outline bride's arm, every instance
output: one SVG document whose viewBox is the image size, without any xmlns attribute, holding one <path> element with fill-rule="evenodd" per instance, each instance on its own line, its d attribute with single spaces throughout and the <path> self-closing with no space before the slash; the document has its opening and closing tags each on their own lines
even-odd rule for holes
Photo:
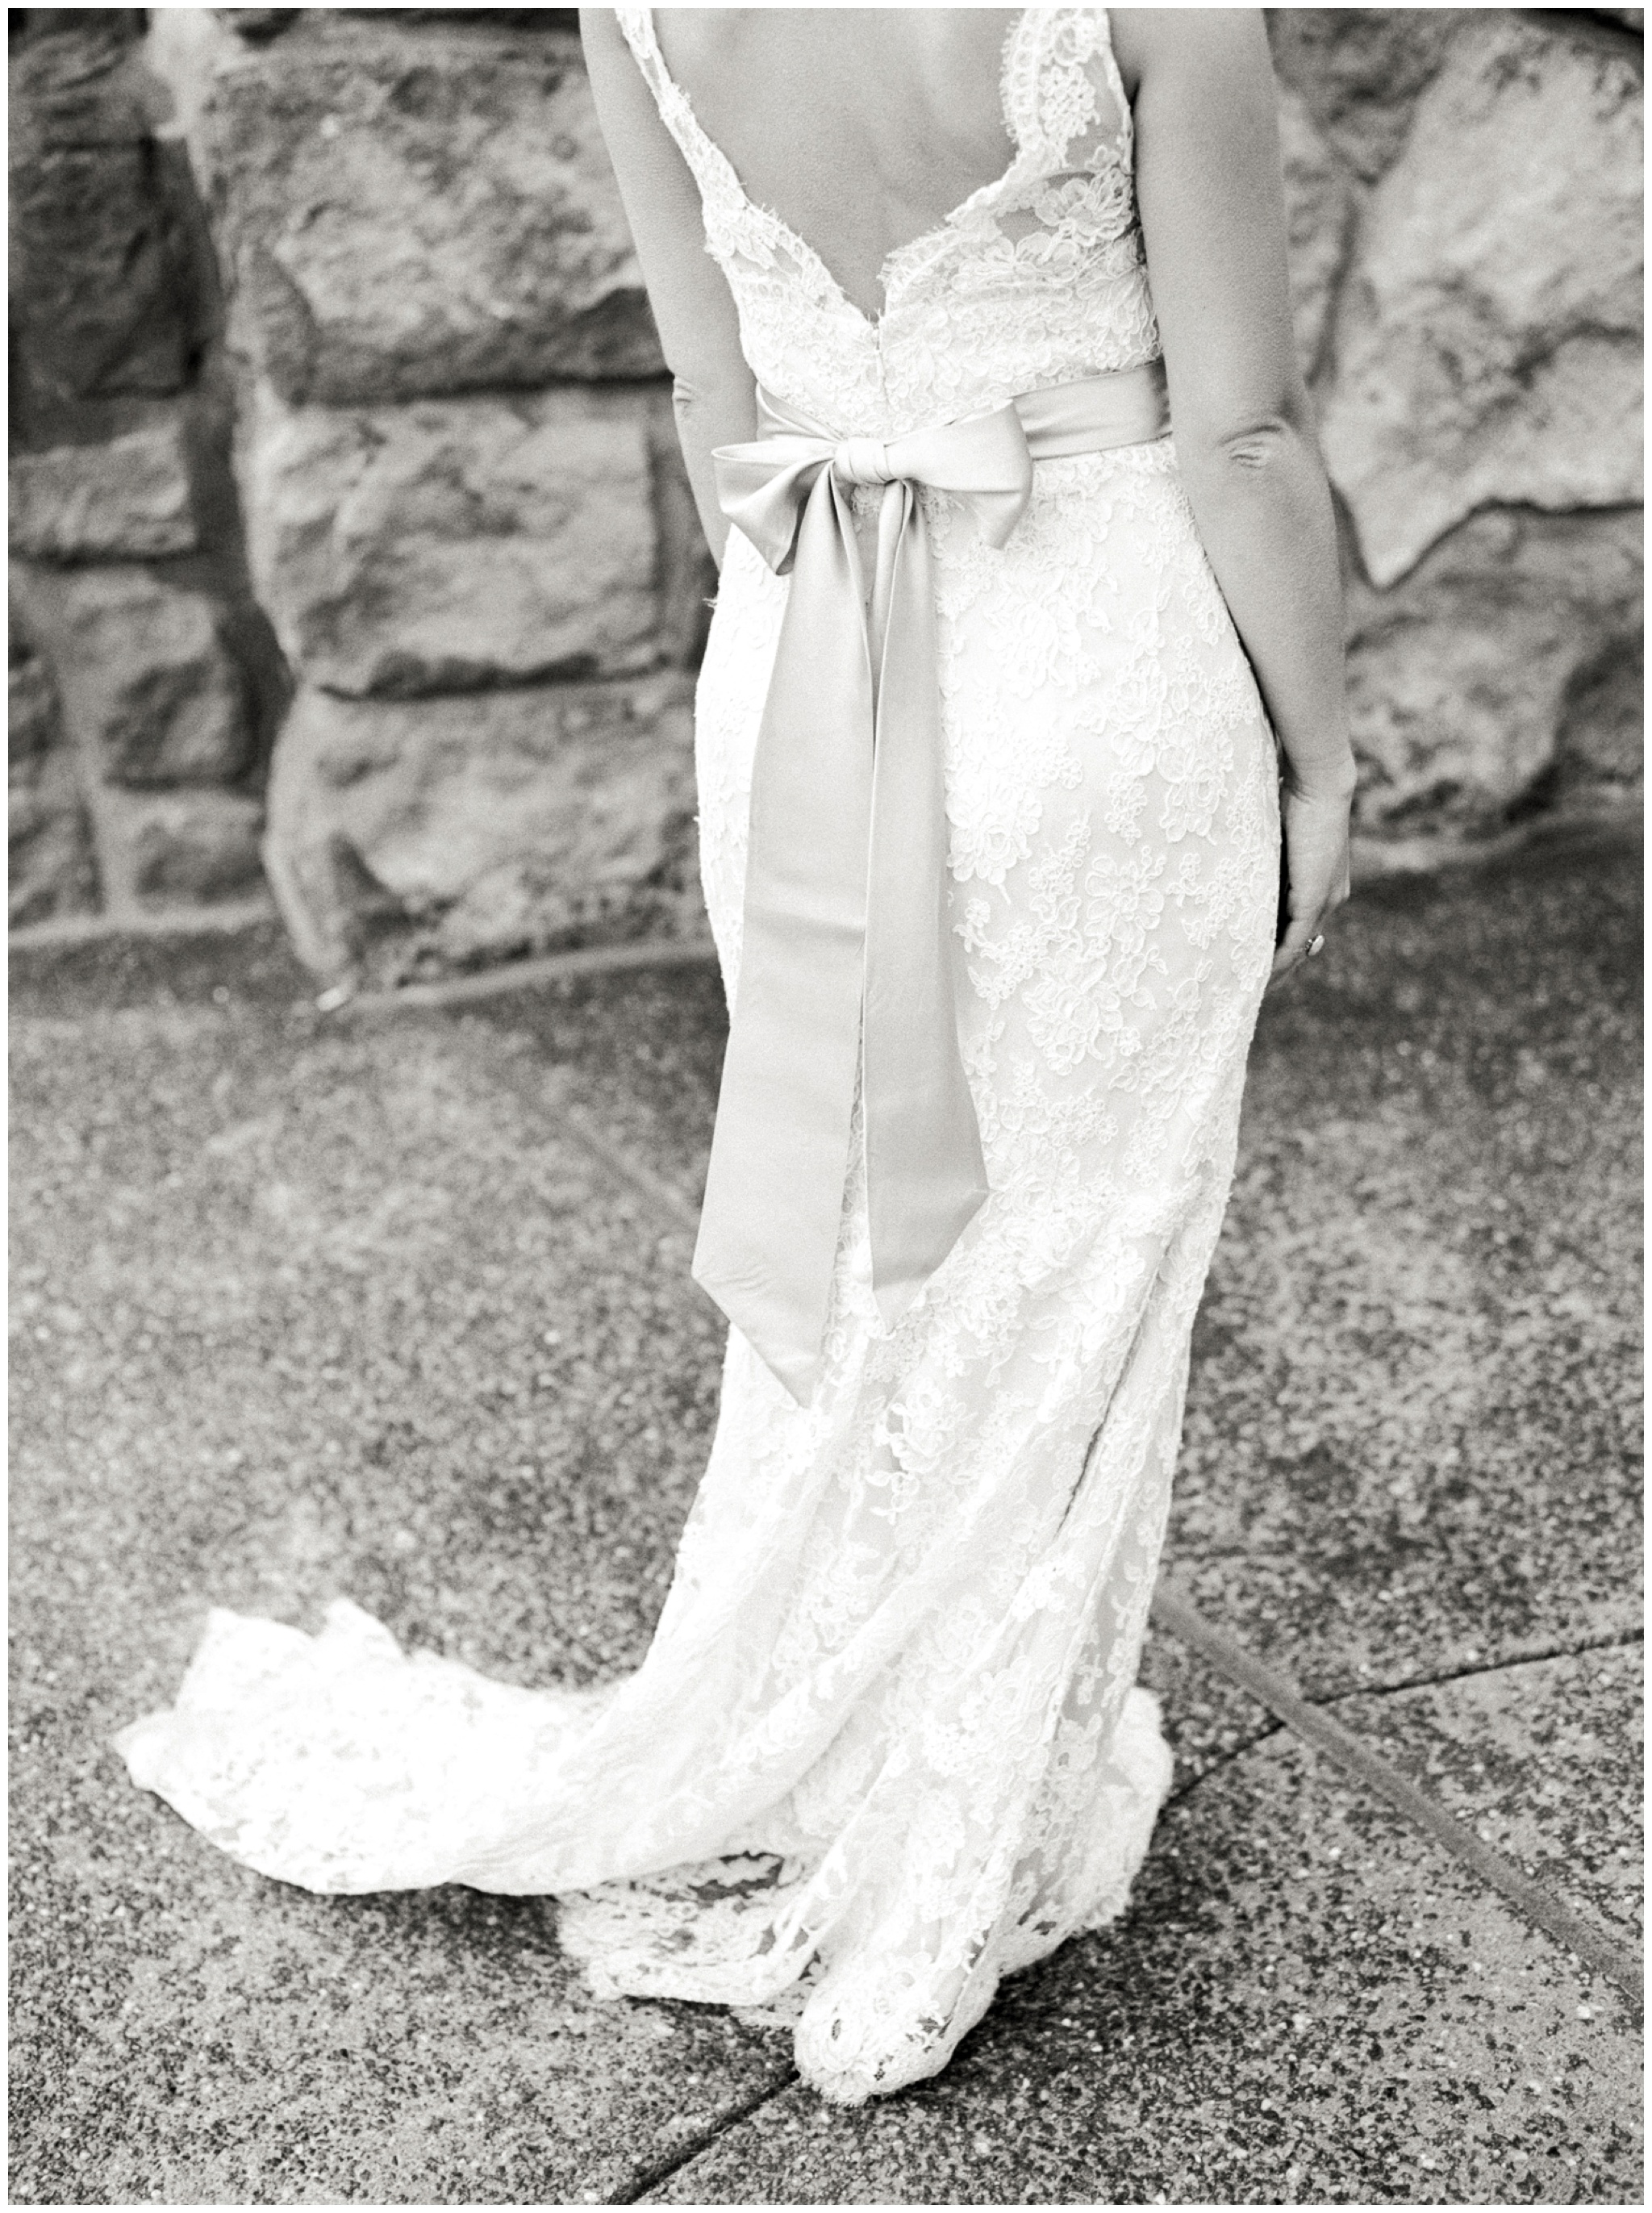
<svg viewBox="0 0 1652 2213">
<path fill-rule="evenodd" d="M 756 432 L 755 384 L 741 355 L 735 302 L 722 276 L 707 253 L 698 192 L 686 162 L 663 122 L 611 9 L 582 9 L 580 26 L 594 104 L 635 244 L 668 366 L 674 377 L 674 399 L 679 435 L 701 521 L 720 569 L 729 527 L 718 507 L 710 455 L 716 446 L 752 439 Z"/>
<path fill-rule="evenodd" d="M 1152 293 L 1162 343 L 1179 466 L 1204 547 L 1254 669 L 1284 756 L 1283 799 L 1291 918 L 1274 969 L 1293 966 L 1323 914 L 1347 895 L 1347 814 L 1356 777 L 1344 699 L 1342 609 L 1335 520 L 1292 335 L 1274 82 L 1260 10 L 1180 9 L 1113 11 L 1115 51 L 1131 96 L 1137 137 L 1137 187 Z"/>
</svg>

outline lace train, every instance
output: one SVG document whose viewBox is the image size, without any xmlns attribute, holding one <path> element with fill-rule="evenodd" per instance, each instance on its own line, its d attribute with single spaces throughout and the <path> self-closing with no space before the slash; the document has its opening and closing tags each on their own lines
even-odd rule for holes
<svg viewBox="0 0 1652 2213">
<path fill-rule="evenodd" d="M 601 1739 L 604 1720 L 637 1679 L 588 1692 L 523 1691 L 427 1653 L 404 1655 L 385 1627 L 348 1601 L 337 1600 L 320 1636 L 216 1609 L 172 1710 L 132 1725 L 116 1740 L 135 1783 L 160 1794 L 216 1846 L 257 1870 L 324 1893 L 434 1886 L 450 1880 L 518 1893 L 535 1888 L 537 1843 L 514 1865 L 497 1848 L 501 1820 L 536 1830 L 582 1737 Z M 746 1850 L 562 1894 L 558 1936 L 599 1999 L 632 1995 L 729 2003 L 752 2021 L 794 2027 L 800 2071 L 826 2098 L 850 2105 L 933 2070 L 937 1990 L 904 1953 L 883 1954 L 875 1977 L 858 1946 L 844 1968 L 829 1964 L 832 1933 L 855 1904 L 841 1854 L 805 1848 L 782 1819 L 767 1844 L 759 1820 Z M 1171 1776 L 1153 1697 L 1137 1687 L 1128 1692 L 1091 1798 L 1091 1848 L 1064 1878 L 1072 1897 L 1063 1928 L 1102 1928 L 1123 1909 Z M 1043 1954 L 1050 1931 L 1032 1926 L 1023 1951 L 997 1957 L 984 1974 L 954 1966 L 948 1978 L 948 2050 L 984 2013 L 1001 1975 Z"/>
</svg>

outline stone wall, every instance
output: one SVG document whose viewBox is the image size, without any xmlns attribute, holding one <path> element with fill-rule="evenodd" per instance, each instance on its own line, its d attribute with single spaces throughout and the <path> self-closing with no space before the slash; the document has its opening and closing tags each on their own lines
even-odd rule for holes
<svg viewBox="0 0 1652 2213">
<path fill-rule="evenodd" d="M 154 135 L 160 93 L 141 63 L 142 10 L 10 10 L 11 372 L 10 576 L 10 918 L 25 922 L 101 909 L 113 916 L 258 892 L 263 775 L 286 690 L 279 655 L 247 582 L 229 454 L 229 407 L 217 341 L 220 314 L 214 259 L 185 158 Z"/>
<path fill-rule="evenodd" d="M 236 897 L 254 883 L 262 805 L 264 868 L 302 953 L 324 975 L 472 963 L 590 939 L 697 930 L 689 705 L 711 581 L 674 444 L 656 344 L 593 115 L 569 10 L 14 11 L 13 917 Z M 1640 46 L 1637 11 L 1285 9 L 1271 17 L 1281 82 L 1298 323 L 1345 527 L 1361 833 L 1368 853 L 1446 850 L 1542 811 L 1608 804 L 1639 778 Z"/>
<path fill-rule="evenodd" d="M 1626 798 L 1641 777 L 1642 64 L 1639 11 L 1425 10 L 1273 10 L 1297 290 L 1298 329 L 1345 530 L 1351 716 L 1362 771 L 1356 823 L 1368 839 L 1476 835 L 1546 808 Z"/>
</svg>

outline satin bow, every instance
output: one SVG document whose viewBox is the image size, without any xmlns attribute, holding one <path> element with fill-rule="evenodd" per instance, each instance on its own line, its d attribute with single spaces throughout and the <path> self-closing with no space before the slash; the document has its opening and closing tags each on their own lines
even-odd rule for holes
<svg viewBox="0 0 1652 2213">
<path fill-rule="evenodd" d="M 806 1404 L 818 1379 L 847 1173 L 859 1059 L 874 1293 L 886 1323 L 899 1317 L 947 1255 L 989 1192 L 977 1121 L 960 1052 L 947 900 L 947 832 L 932 564 L 919 485 L 961 499 L 991 546 L 1003 547 L 1031 498 L 1033 455 L 1086 451 L 1158 435 L 1164 424 L 1162 370 L 1136 371 L 1051 389 L 972 418 L 892 439 L 837 438 L 759 391 L 760 440 L 715 452 L 719 503 L 775 572 L 792 578 L 754 759 L 741 960 L 692 1273 L 794 1396 Z M 846 487 L 882 485 L 871 592 L 868 594 Z"/>
</svg>

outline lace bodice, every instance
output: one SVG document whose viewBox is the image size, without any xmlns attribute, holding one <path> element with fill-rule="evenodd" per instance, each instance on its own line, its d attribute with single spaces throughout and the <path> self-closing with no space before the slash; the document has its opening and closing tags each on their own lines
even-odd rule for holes
<svg viewBox="0 0 1652 2213">
<path fill-rule="evenodd" d="M 666 69 L 648 9 L 619 9 L 617 18 L 700 190 L 708 248 L 726 276 L 737 305 L 744 354 L 758 381 L 781 399 L 840 434 L 891 437 L 927 424 L 994 408 L 1018 393 L 1150 361 L 1160 352 L 1135 207 L 1131 115 L 1111 47 L 1107 12 L 1100 9 L 1024 9 L 1006 42 L 1002 84 L 1004 121 L 1015 151 L 1009 168 L 925 234 L 896 250 L 883 265 L 884 311 L 873 321 L 849 299 L 818 254 L 777 215 L 749 198 L 731 162 L 701 128 L 687 97 Z"/>
</svg>

